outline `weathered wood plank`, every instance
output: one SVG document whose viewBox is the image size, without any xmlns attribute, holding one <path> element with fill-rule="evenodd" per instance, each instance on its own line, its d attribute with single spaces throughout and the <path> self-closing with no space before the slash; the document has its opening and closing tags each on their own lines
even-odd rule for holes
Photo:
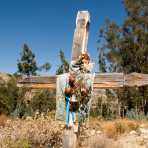
<svg viewBox="0 0 148 148">
<path fill-rule="evenodd" d="M 27 77 L 19 79 L 18 82 L 18 83 L 22 84 L 21 83 L 25 84 L 23 83 L 28 83 L 28 84 L 32 83 L 39 84 L 49 84 L 56 83 L 56 76 L 30 76 L 32 77 Z"/>
<path fill-rule="evenodd" d="M 89 28 L 90 20 L 90 16 L 88 11 L 79 11 L 77 15 L 76 24 L 76 28 L 74 34 L 73 40 L 72 51 L 72 61 L 76 61 L 74 60 L 78 59 L 82 52 L 85 52 L 87 49 L 88 36 Z"/>
<path fill-rule="evenodd" d="M 125 75 L 122 73 L 97 73 L 94 80 L 94 88 L 120 88 L 125 86 L 126 87 L 138 86 L 137 87 L 148 85 L 148 74 L 130 73 L 132 74 Z M 25 78 L 18 81 L 18 87 L 38 88 L 44 88 L 55 89 L 56 87 L 56 76 L 44 77 L 37 76 L 35 77 Z"/>
<path fill-rule="evenodd" d="M 77 146 L 77 137 L 73 130 L 65 130 L 63 133 L 63 148 L 76 148 Z"/>
<path fill-rule="evenodd" d="M 29 77 L 23 78 L 18 80 L 17 86 L 19 87 L 23 87 L 37 89 L 45 88 L 50 89 L 55 89 L 56 87 L 56 76 L 47 76 L 49 77 L 45 76 L 31 76 L 33 77 Z"/>
<path fill-rule="evenodd" d="M 56 87 L 56 83 L 50 84 L 37 84 L 33 83 L 35 84 L 29 83 L 28 84 L 26 83 L 22 84 L 18 83 L 17 86 L 18 87 L 30 88 L 35 89 L 47 89 L 45 88 L 50 89 L 55 89 Z"/>
<path fill-rule="evenodd" d="M 123 87 L 124 83 L 124 77 L 123 73 L 97 73 L 94 80 L 94 88 L 112 88 Z"/>
<path fill-rule="evenodd" d="M 137 87 L 142 86 L 148 85 L 148 74 L 134 73 L 130 73 L 132 74 L 125 75 L 125 78 L 124 85 L 128 87 L 137 86 Z"/>
</svg>

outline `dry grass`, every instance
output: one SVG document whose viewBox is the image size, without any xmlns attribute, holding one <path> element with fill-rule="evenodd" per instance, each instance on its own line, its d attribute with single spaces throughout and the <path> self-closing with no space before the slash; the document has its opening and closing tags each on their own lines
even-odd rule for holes
<svg viewBox="0 0 148 148">
<path fill-rule="evenodd" d="M 45 117 L 41 116 L 37 119 L 28 118 L 26 119 L 10 119 L 4 115 L 0 115 L 0 147 L 5 148 L 40 148 L 53 147 L 58 148 L 62 146 L 62 138 L 63 124 L 60 123 L 62 122 L 54 121 L 54 113 L 50 113 L 49 116 Z M 137 121 L 125 119 L 119 119 L 111 121 L 97 120 L 99 119 L 94 118 L 89 120 L 89 127 L 86 128 L 86 130 L 91 131 L 92 129 L 96 131 L 101 130 L 99 131 L 102 131 L 102 135 L 96 134 L 97 132 L 93 135 L 83 139 L 85 144 L 86 144 L 85 147 L 89 146 L 93 148 L 109 148 L 115 148 L 116 146 L 115 140 L 123 134 L 128 133 L 133 130 L 137 130 L 141 125 L 144 127 L 148 127 L 148 122 L 146 121 Z M 87 134 L 90 135 L 90 133 Z"/>
<path fill-rule="evenodd" d="M 90 126 L 92 126 L 92 128 L 99 129 L 105 133 L 105 136 L 106 134 L 108 138 L 113 138 L 115 139 L 122 134 L 129 132 L 133 130 L 135 130 L 136 131 L 139 127 L 140 126 L 142 121 L 141 122 L 139 121 L 124 119 L 118 119 L 111 121 L 103 121 L 105 120 L 100 121 L 95 119 L 91 119 L 90 122 Z M 146 125 L 147 125 L 146 123 L 148 122 L 143 122 L 145 126 Z"/>
<path fill-rule="evenodd" d="M 50 118 L 45 118 L 41 117 L 37 119 L 28 118 L 24 120 L 22 119 L 10 119 L 6 122 L 4 127 L 1 126 L 0 129 L 0 147 L 5 148 L 21 148 L 38 148 L 53 147 L 57 147 L 61 145 L 62 143 L 62 135 L 61 137 L 62 132 L 61 128 L 60 123 L 57 122 Z"/>
</svg>

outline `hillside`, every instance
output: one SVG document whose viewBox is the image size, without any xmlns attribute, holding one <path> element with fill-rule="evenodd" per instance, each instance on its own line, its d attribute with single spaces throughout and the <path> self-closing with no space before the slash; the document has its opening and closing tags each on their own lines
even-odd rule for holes
<svg viewBox="0 0 148 148">
<path fill-rule="evenodd" d="M 3 82 L 8 82 L 12 76 L 11 74 L 0 72 L 0 84 L 5 83 Z"/>
</svg>

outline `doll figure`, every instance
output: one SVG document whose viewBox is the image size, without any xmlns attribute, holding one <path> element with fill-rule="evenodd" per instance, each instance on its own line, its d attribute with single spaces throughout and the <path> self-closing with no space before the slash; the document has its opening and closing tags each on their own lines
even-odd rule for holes
<svg viewBox="0 0 148 148">
<path fill-rule="evenodd" d="M 90 73 L 93 67 L 92 63 L 90 63 L 90 58 L 88 54 L 89 53 L 83 53 L 82 56 L 82 61 L 83 67 L 82 68 L 83 72 L 89 73 L 89 71 Z"/>
</svg>

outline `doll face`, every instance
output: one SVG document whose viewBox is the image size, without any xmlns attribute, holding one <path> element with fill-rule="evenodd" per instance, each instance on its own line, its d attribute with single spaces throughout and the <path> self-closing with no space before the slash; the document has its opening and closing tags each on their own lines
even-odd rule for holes
<svg viewBox="0 0 148 148">
<path fill-rule="evenodd" d="M 89 64 L 90 60 L 90 59 L 87 53 L 85 53 L 81 55 L 81 57 L 83 64 Z"/>
<path fill-rule="evenodd" d="M 89 64 L 89 60 L 85 59 L 82 60 L 83 64 Z"/>
</svg>

